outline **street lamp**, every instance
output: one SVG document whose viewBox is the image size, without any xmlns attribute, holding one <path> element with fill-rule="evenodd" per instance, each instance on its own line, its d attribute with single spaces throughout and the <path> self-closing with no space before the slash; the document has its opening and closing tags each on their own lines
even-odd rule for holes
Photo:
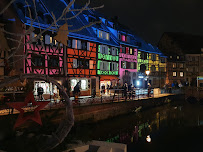
<svg viewBox="0 0 203 152">
<path fill-rule="evenodd" d="M 151 71 L 147 70 L 145 72 L 147 76 L 151 73 L 149 72 Z"/>
</svg>

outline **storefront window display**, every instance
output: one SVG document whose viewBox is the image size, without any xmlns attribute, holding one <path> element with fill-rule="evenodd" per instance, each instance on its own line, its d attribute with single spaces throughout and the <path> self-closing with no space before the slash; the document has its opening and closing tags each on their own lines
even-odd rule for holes
<svg viewBox="0 0 203 152">
<path fill-rule="evenodd" d="M 35 81 L 34 84 L 34 95 L 37 95 L 37 89 L 38 87 L 42 87 L 43 89 L 43 94 L 48 94 L 53 95 L 54 94 L 58 94 L 59 91 L 58 90 L 56 85 L 54 85 L 51 83 L 43 81 Z"/>
<path fill-rule="evenodd" d="M 88 88 L 88 79 L 83 79 L 73 78 L 75 79 L 71 79 L 71 91 L 75 90 L 74 89 L 74 88 L 79 81 L 81 82 L 80 88 L 82 89 L 80 90 L 87 90 Z"/>
</svg>

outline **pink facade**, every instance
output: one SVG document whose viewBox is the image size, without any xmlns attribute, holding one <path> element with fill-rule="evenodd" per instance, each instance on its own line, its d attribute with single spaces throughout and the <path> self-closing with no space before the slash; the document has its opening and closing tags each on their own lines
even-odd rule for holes
<svg viewBox="0 0 203 152">
<path fill-rule="evenodd" d="M 134 55 L 133 55 L 122 53 L 119 54 L 119 72 L 120 78 L 122 78 L 124 74 L 125 70 L 128 70 L 130 72 L 137 72 L 137 67 L 136 69 L 123 69 L 121 63 L 123 62 L 121 61 L 131 62 L 135 62 L 137 65 L 137 49 L 134 49 Z"/>
<path fill-rule="evenodd" d="M 24 72 L 27 73 L 43 74 L 50 75 L 59 75 L 63 73 L 63 48 L 59 48 L 52 46 L 48 46 L 42 47 L 41 45 L 31 44 L 27 43 L 25 48 L 24 52 L 27 53 L 27 59 L 25 59 L 24 64 Z M 44 62 L 44 66 L 38 67 L 34 66 L 32 63 L 32 55 L 38 56 L 42 58 Z M 48 66 L 49 58 L 52 58 L 50 57 L 54 57 L 58 59 L 59 63 L 59 67 L 55 67 L 51 68 Z M 27 41 L 29 40 L 29 36 L 27 36 Z"/>
</svg>

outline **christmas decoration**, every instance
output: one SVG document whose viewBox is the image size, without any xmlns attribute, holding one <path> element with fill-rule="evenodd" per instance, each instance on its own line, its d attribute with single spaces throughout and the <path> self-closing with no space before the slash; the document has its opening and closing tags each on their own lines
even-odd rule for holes
<svg viewBox="0 0 203 152">
<path fill-rule="evenodd" d="M 68 29 L 68 24 L 66 23 L 60 27 L 57 33 L 57 34 L 54 38 L 54 39 L 63 44 L 66 46 L 67 46 L 68 34 L 69 34 Z"/>
<path fill-rule="evenodd" d="M 42 123 L 39 111 L 45 107 L 49 102 L 36 102 L 34 98 L 34 96 L 31 90 L 26 97 L 24 102 L 18 102 L 8 103 L 6 104 L 13 108 L 18 110 L 20 113 L 14 126 L 14 130 L 17 126 L 18 127 L 23 124 L 28 120 L 32 120 L 41 125 L 42 125 Z M 30 102 L 32 105 L 33 106 L 38 106 L 35 109 L 33 114 L 28 115 L 24 116 L 24 112 L 26 112 L 22 109 L 27 106 Z"/>
</svg>

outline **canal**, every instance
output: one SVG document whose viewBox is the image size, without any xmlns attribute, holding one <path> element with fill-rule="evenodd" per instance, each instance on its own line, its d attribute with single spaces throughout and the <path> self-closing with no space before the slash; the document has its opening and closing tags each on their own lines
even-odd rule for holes
<svg viewBox="0 0 203 152">
<path fill-rule="evenodd" d="M 177 101 L 169 104 L 151 109 L 146 109 L 139 112 L 132 112 L 132 113 L 107 120 L 100 121 L 96 123 L 79 123 L 75 124 L 70 133 L 63 143 L 53 151 L 57 151 L 62 148 L 67 148 L 70 146 L 66 143 L 74 143 L 77 139 L 83 142 L 87 142 L 93 140 L 98 140 L 110 142 L 122 143 L 127 144 L 128 148 L 128 152 L 132 152 L 163 151 L 202 151 L 203 135 L 203 105 L 195 104 L 190 104 L 185 101 Z M 147 142 L 146 138 L 147 139 L 151 139 L 151 142 Z"/>
</svg>

